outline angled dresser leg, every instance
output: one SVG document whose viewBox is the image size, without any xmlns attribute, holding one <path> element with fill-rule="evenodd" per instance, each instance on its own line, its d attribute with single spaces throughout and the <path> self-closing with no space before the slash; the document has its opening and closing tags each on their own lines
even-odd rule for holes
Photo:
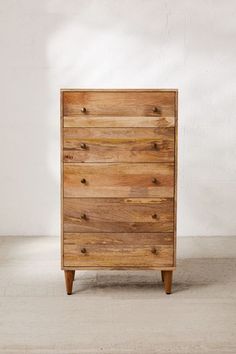
<svg viewBox="0 0 236 354">
<path fill-rule="evenodd" d="M 164 287 L 166 294 L 171 294 L 172 286 L 172 277 L 173 271 L 163 271 L 164 285 Z"/>
<path fill-rule="evenodd" d="M 65 276 L 65 280 L 66 286 L 67 295 L 71 295 L 72 293 L 73 284 L 74 276 L 75 271 L 71 270 L 65 270 L 64 272 Z"/>
</svg>

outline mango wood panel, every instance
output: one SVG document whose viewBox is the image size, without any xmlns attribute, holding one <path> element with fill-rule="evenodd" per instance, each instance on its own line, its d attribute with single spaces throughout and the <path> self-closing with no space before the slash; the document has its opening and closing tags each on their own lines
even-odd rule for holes
<svg viewBox="0 0 236 354">
<path fill-rule="evenodd" d="M 63 100 L 64 108 L 63 112 L 64 116 L 77 115 L 82 115 L 122 116 L 138 116 L 171 117 L 175 116 L 175 91 L 144 91 L 140 92 L 136 91 L 90 91 L 74 91 L 66 92 L 63 92 Z M 84 106 L 86 109 L 86 113 L 82 113 L 81 110 Z M 153 107 L 157 107 L 157 112 L 153 112 Z"/>
<path fill-rule="evenodd" d="M 107 198 L 98 198 L 94 199 L 88 198 L 83 198 L 79 199 L 73 198 L 64 198 L 64 232 L 172 232 L 174 227 L 173 222 L 174 216 L 173 214 L 174 200 L 170 198 L 166 199 L 156 198 L 137 198 L 133 199 Z"/>
<path fill-rule="evenodd" d="M 146 245 L 150 246 L 161 245 L 173 245 L 173 233 L 122 233 L 81 233 L 64 233 L 64 244 L 71 244 L 81 246 L 81 245 L 86 246 L 98 245 L 103 246 L 125 246 L 129 245 L 140 246 Z"/>
<path fill-rule="evenodd" d="M 64 127 L 124 127 L 175 127 L 175 117 L 153 116 L 94 116 L 86 114 L 81 116 L 64 116 Z"/>
<path fill-rule="evenodd" d="M 135 164 L 115 163 L 88 163 L 84 164 L 82 163 L 72 164 L 68 163 L 64 165 L 64 197 L 167 197 L 174 197 L 174 165 L 169 163 L 152 163 L 148 164 L 142 163 Z M 80 182 L 85 181 L 85 183 Z"/>
<path fill-rule="evenodd" d="M 167 267 L 173 266 L 173 246 L 163 245 L 148 245 L 146 244 L 142 246 L 129 245 L 123 246 L 94 245 L 88 245 L 84 243 L 70 241 L 70 242 L 64 244 L 64 266 L 67 267 L 79 266 L 96 267 L 102 266 L 113 267 L 160 267 L 158 266 Z"/>
<path fill-rule="evenodd" d="M 65 162 L 174 162 L 174 128 L 96 128 L 64 128 L 64 150 L 63 154 Z"/>
</svg>

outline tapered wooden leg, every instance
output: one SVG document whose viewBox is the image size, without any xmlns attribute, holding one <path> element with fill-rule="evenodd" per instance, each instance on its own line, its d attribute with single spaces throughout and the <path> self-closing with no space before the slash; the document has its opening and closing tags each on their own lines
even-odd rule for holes
<svg viewBox="0 0 236 354">
<path fill-rule="evenodd" d="M 66 290 L 68 295 L 71 295 L 72 293 L 73 283 L 74 275 L 75 271 L 71 270 L 65 270 L 64 272 L 65 276 Z"/>
<path fill-rule="evenodd" d="M 166 294 L 171 294 L 172 284 L 172 275 L 173 271 L 163 271 L 164 285 L 164 287 Z"/>
<path fill-rule="evenodd" d="M 164 271 L 161 271 L 161 274 L 162 282 L 164 282 Z"/>
</svg>

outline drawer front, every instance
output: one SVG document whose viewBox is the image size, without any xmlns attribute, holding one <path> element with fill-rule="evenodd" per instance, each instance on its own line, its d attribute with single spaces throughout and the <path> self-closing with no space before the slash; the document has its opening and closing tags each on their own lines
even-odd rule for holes
<svg viewBox="0 0 236 354">
<path fill-rule="evenodd" d="M 173 238 L 172 234 L 159 234 L 151 233 L 143 234 L 131 233 L 133 234 L 117 233 L 104 234 L 100 233 L 92 234 L 86 233 L 82 234 L 76 233 L 65 233 L 64 238 L 64 266 L 73 267 L 144 267 L 154 268 L 160 266 L 165 267 L 169 267 L 173 266 Z"/>
<path fill-rule="evenodd" d="M 98 198 L 94 199 L 88 198 L 83 198 L 79 199 L 73 198 L 64 198 L 64 231 L 67 232 L 173 232 L 173 228 L 174 224 L 173 215 L 174 202 L 172 198 L 163 199 L 159 198 L 136 198 L 132 199 L 110 198 Z"/>
<path fill-rule="evenodd" d="M 73 164 L 69 163 L 64 165 L 64 197 L 157 197 L 172 198 L 174 195 L 174 164 L 168 163 L 140 163 L 136 164 L 122 163 L 95 163 L 89 164 L 77 163 Z"/>
<path fill-rule="evenodd" d="M 63 94 L 63 116 L 73 116 L 75 115 L 84 117 L 85 116 L 120 116 L 133 117 L 140 116 L 163 117 L 175 117 L 175 111 L 176 91 L 141 91 L 143 92 L 135 91 L 76 91 L 64 92 Z"/>
<path fill-rule="evenodd" d="M 93 116 L 88 114 L 83 115 L 69 116 L 64 116 L 63 123 L 64 127 L 86 127 L 90 128 L 107 127 L 111 127 L 113 128 L 118 127 L 122 128 L 122 127 L 126 128 L 131 127 L 163 127 L 175 127 L 175 117 L 173 116 L 168 117 L 160 114 L 151 116 L 111 116 L 113 115 L 107 116 L 101 116 L 97 115 Z"/>
<path fill-rule="evenodd" d="M 95 128 L 64 128 L 64 162 L 174 162 L 174 128 Z"/>
</svg>

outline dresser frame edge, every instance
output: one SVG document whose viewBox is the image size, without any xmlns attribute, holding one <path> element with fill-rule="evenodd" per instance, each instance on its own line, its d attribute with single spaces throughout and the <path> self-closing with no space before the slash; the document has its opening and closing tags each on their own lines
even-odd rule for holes
<svg viewBox="0 0 236 354">
<path fill-rule="evenodd" d="M 175 177 L 174 184 L 174 243 L 173 248 L 174 252 L 173 257 L 173 266 L 176 267 L 176 261 L 177 241 L 177 194 L 178 174 L 178 90 L 175 90 L 175 164 L 174 179 Z"/>
</svg>

